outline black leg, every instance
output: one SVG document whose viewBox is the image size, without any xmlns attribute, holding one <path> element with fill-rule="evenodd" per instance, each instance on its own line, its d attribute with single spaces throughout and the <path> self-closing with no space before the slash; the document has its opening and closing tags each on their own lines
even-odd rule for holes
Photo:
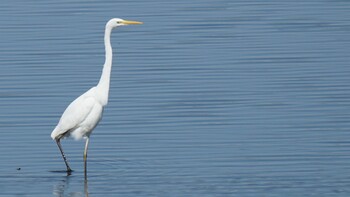
<svg viewBox="0 0 350 197">
<path fill-rule="evenodd" d="M 84 152 L 83 159 L 84 157 L 84 171 L 85 179 L 87 179 L 87 153 L 89 142 L 89 138 L 87 138 L 86 141 Z"/>
<path fill-rule="evenodd" d="M 72 171 L 68 164 L 67 160 L 64 154 L 60 141 L 60 139 L 56 140 L 56 142 L 58 146 L 64 160 L 65 164 L 67 168 L 67 174 L 68 172 L 69 176 Z"/>
</svg>

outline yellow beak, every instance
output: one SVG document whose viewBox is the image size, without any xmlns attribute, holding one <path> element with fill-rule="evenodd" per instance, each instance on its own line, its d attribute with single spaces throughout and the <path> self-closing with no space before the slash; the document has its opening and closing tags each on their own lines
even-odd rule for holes
<svg viewBox="0 0 350 197">
<path fill-rule="evenodd" d="M 135 21 L 123 20 L 122 23 L 128 25 L 134 25 L 139 24 L 143 24 L 143 22 Z"/>
</svg>

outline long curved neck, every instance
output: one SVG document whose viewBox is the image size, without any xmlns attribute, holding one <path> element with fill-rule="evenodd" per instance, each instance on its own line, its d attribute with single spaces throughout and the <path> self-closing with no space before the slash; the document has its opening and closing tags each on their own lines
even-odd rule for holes
<svg viewBox="0 0 350 197">
<path fill-rule="evenodd" d="M 108 102 L 109 89 L 110 83 L 110 79 L 112 63 L 112 58 L 113 54 L 112 53 L 112 49 L 110 39 L 112 28 L 111 28 L 107 26 L 105 30 L 104 42 L 105 48 L 105 61 L 101 77 L 97 86 L 98 93 L 101 100 L 101 103 L 103 106 L 107 104 Z"/>
</svg>

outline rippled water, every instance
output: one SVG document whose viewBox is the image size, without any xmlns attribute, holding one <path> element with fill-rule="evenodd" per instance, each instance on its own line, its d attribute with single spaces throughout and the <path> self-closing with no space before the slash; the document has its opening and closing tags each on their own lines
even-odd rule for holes
<svg viewBox="0 0 350 197">
<path fill-rule="evenodd" d="M 346 1 L 306 1 L 302 2 L 258 1 L 159 1 L 80 1 L 76 0 L 22 2 L 5 0 L 0 8 L 0 126 L 1 133 L 0 154 L 0 196 L 218 196 L 348 196 L 350 188 L 350 134 L 348 130 L 350 114 L 349 56 L 350 42 L 350 3 Z M 113 32 L 112 39 L 114 58 L 109 104 L 105 110 L 103 119 L 91 137 L 88 162 L 88 183 L 84 183 L 82 154 L 84 141 L 65 140 L 62 144 L 74 171 L 70 177 L 61 172 L 65 167 L 56 145 L 50 138 L 50 134 L 66 106 L 76 97 L 97 83 L 104 59 L 103 32 L 106 21 L 113 17 L 144 21 L 144 25 L 120 28 Z"/>
</svg>

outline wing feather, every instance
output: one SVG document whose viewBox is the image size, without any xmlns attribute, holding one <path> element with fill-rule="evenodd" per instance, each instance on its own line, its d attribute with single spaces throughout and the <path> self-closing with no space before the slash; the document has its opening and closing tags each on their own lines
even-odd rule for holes
<svg viewBox="0 0 350 197">
<path fill-rule="evenodd" d="M 54 139 L 60 138 L 68 132 L 76 127 L 85 120 L 93 108 L 93 107 L 97 101 L 95 99 L 92 95 L 93 89 L 91 89 L 73 101 L 66 109 L 62 115 L 58 124 L 55 128 L 51 134 L 51 137 Z"/>
</svg>

